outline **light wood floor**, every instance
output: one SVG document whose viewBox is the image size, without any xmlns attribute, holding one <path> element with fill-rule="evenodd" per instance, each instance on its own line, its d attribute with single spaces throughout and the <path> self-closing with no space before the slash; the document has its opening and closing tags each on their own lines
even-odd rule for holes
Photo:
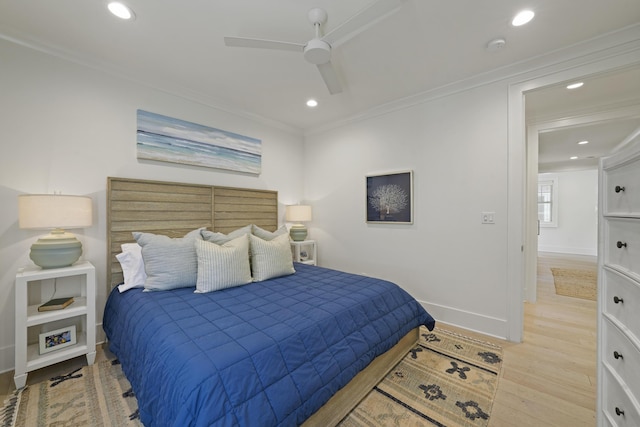
<svg viewBox="0 0 640 427">
<path fill-rule="evenodd" d="M 514 344 L 459 329 L 461 333 L 500 344 L 504 350 L 503 368 L 490 418 L 489 427 L 551 427 L 596 426 L 595 408 L 596 404 L 596 360 L 597 302 L 556 295 L 550 267 L 597 269 L 597 258 L 592 256 L 540 253 L 538 259 L 537 304 L 525 303 L 524 338 L 522 343 Z"/>
<path fill-rule="evenodd" d="M 523 343 L 515 344 L 462 329 L 439 324 L 440 327 L 502 345 L 504 352 L 503 369 L 491 415 L 489 427 L 537 427 L 541 426 L 550 427 L 595 426 L 596 384 L 596 302 L 556 295 L 550 267 L 581 268 L 596 268 L 596 257 L 540 253 L 538 259 L 538 300 L 536 304 L 525 304 L 525 326 Z M 27 384 L 36 383 L 54 376 L 68 373 L 85 364 L 87 359 L 81 357 L 30 373 Z M 15 389 L 12 372 L 0 375 L 0 403 Z M 107 349 L 100 347 L 95 361 L 114 358 Z"/>
</svg>

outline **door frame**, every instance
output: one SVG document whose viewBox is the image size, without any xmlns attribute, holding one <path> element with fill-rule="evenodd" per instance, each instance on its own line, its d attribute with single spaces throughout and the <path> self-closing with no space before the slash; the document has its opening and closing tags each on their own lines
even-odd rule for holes
<svg viewBox="0 0 640 427">
<path fill-rule="evenodd" d="M 507 339 L 514 342 L 522 342 L 524 327 L 524 313 L 525 287 L 537 270 L 532 263 L 532 242 L 527 237 L 527 232 L 530 228 L 532 220 L 531 215 L 527 216 L 527 183 L 528 177 L 527 132 L 525 112 L 525 97 L 527 92 L 585 77 L 604 73 L 632 66 L 640 66 L 640 40 L 623 43 L 625 48 L 602 50 L 592 55 L 585 55 L 579 64 L 571 64 L 575 59 L 554 67 L 555 70 L 538 70 L 536 74 L 509 85 L 508 96 L 508 176 L 507 191 L 508 195 L 507 280 Z M 533 253 L 537 254 L 537 245 Z"/>
</svg>

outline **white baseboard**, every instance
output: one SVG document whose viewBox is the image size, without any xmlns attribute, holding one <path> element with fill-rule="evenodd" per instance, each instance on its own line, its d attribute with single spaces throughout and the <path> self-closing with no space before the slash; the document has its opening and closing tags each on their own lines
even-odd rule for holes
<svg viewBox="0 0 640 427">
<path fill-rule="evenodd" d="M 0 373 L 4 373 L 9 371 L 13 371 L 15 366 L 14 364 L 15 350 L 14 351 L 15 346 L 14 345 L 8 346 L 0 348 Z"/>
<path fill-rule="evenodd" d="M 475 313 L 441 305 L 420 301 L 419 302 L 432 316 L 436 321 L 436 326 L 440 323 L 447 324 L 502 339 L 507 339 L 508 325 L 506 320 Z"/>
<path fill-rule="evenodd" d="M 102 323 L 100 323 L 96 325 L 96 345 L 103 344 L 106 340 L 106 335 L 102 327 Z"/>
</svg>

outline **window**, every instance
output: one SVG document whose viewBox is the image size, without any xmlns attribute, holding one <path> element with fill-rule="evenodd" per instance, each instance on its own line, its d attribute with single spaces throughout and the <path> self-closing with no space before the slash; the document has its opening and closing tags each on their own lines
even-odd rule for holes
<svg viewBox="0 0 640 427">
<path fill-rule="evenodd" d="M 538 181 L 538 219 L 541 227 L 557 227 L 558 197 L 558 180 L 556 176 L 550 176 L 540 175 Z"/>
</svg>

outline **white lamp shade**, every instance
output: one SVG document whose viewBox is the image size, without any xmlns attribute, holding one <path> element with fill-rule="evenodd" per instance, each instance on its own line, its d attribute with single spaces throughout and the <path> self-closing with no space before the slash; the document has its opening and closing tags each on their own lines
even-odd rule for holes
<svg viewBox="0 0 640 427">
<path fill-rule="evenodd" d="M 292 222 L 306 222 L 312 220 L 312 213 L 311 206 L 305 205 L 291 205 L 286 207 L 286 220 Z"/>
<path fill-rule="evenodd" d="M 59 228 L 63 229 L 88 227 L 92 225 L 92 199 L 84 196 L 58 195 L 47 194 L 43 195 L 20 195 L 18 198 L 19 220 L 19 227 L 25 229 L 46 229 Z"/>
</svg>

